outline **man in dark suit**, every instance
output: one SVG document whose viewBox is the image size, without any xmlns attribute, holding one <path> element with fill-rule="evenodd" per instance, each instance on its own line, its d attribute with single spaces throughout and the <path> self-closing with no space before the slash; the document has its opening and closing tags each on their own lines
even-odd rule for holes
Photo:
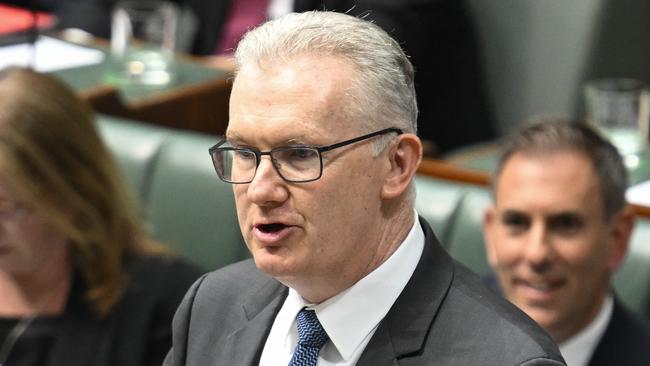
<svg viewBox="0 0 650 366">
<path fill-rule="evenodd" d="M 625 202 L 627 175 L 622 159 L 614 146 L 585 125 L 564 120 L 548 120 L 529 126 L 514 136 L 505 149 L 495 176 L 494 187 L 495 204 L 486 211 L 485 222 L 486 247 L 490 264 L 495 269 L 501 289 L 506 297 L 544 327 L 559 345 L 568 366 L 622 365 L 627 366 L 650 365 L 650 328 L 645 321 L 635 316 L 617 300 L 611 289 L 611 276 L 624 259 L 633 223 L 633 214 Z"/>
<path fill-rule="evenodd" d="M 248 33 L 235 52 L 237 71 L 230 100 L 230 123 L 225 138 L 209 150 L 219 178 L 233 185 L 241 231 L 254 259 L 235 264 L 205 276 L 191 287 L 173 322 L 174 344 L 166 359 L 166 366 L 195 365 L 458 365 L 564 365 L 554 343 L 530 318 L 482 285 L 479 278 L 445 254 L 427 223 L 416 218 L 413 180 L 423 151 L 416 130 L 417 112 L 412 65 L 397 43 L 378 26 L 349 15 L 331 12 L 308 12 L 283 16 Z"/>
</svg>

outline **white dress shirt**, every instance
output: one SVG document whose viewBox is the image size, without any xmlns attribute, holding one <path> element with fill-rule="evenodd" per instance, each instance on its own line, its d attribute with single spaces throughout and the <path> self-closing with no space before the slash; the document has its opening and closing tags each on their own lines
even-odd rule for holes
<svg viewBox="0 0 650 366">
<path fill-rule="evenodd" d="M 588 363 L 596 347 L 610 322 L 613 311 L 613 299 L 611 295 L 606 298 L 605 302 L 596 318 L 585 328 L 575 335 L 559 345 L 560 351 L 566 362 L 567 366 L 586 366 Z"/>
<path fill-rule="evenodd" d="M 335 365 L 355 365 L 379 324 L 403 290 L 413 273 L 420 259 L 424 246 L 424 233 L 418 221 L 416 213 L 413 227 L 398 249 L 382 264 L 372 272 L 351 287 L 322 303 L 314 305 L 306 303 L 295 290 L 289 288 L 289 293 L 275 320 L 265 344 L 260 361 L 260 366 L 283 366 L 289 363 L 297 343 L 296 315 L 305 306 L 315 311 L 318 318 L 330 339 L 322 348 L 318 360 L 318 366 Z"/>
</svg>

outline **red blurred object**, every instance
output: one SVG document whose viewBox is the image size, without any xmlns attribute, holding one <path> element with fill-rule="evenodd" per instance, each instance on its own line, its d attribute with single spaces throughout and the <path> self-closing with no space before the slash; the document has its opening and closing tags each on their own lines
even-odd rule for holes
<svg viewBox="0 0 650 366">
<path fill-rule="evenodd" d="M 0 4 L 0 35 L 9 34 L 27 31 L 33 26 L 33 15 L 31 11 L 27 9 Z M 54 17 L 52 14 L 43 12 L 37 12 L 36 15 L 37 29 L 46 29 L 52 26 L 54 21 Z"/>
</svg>

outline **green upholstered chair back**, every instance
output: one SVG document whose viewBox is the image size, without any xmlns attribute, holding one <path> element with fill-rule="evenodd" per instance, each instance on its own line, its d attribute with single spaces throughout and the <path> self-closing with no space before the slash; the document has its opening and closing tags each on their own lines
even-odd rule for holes
<svg viewBox="0 0 650 366">
<path fill-rule="evenodd" d="M 189 260 L 207 270 L 215 269 L 245 258 L 249 255 L 239 231 L 231 186 L 220 181 L 214 172 L 207 149 L 217 141 L 219 137 L 187 132 L 101 115 L 98 119 L 99 130 L 107 145 L 114 155 L 141 208 L 144 221 L 153 237 L 176 250 Z"/>
<path fill-rule="evenodd" d="M 486 261 L 482 228 L 483 213 L 491 201 L 489 190 L 485 187 L 422 176 L 417 176 L 415 182 L 417 191 L 416 206 L 417 212 L 430 223 L 442 244 L 453 257 L 480 275 L 488 275 L 491 271 Z"/>
<path fill-rule="evenodd" d="M 450 229 L 450 233 L 447 246 L 449 253 L 455 258 L 480 275 L 486 275 L 492 272 L 487 262 L 485 252 L 484 237 L 482 229 L 483 217 L 486 209 L 491 202 L 490 192 L 487 188 L 475 186 L 470 186 L 459 204 L 454 224 Z"/>
<path fill-rule="evenodd" d="M 630 307 L 650 317 L 650 220 L 645 218 L 637 219 L 631 240 L 629 246 L 627 256 L 624 262 L 614 276 L 614 287 L 620 299 Z"/>
<path fill-rule="evenodd" d="M 146 213 L 154 236 L 161 239 L 182 252 L 184 256 L 206 269 L 215 269 L 240 260 L 246 257 L 248 252 L 241 236 L 236 214 L 232 186 L 221 181 L 213 169 L 208 150 L 219 138 L 186 132 L 175 131 L 165 142 L 152 175 L 147 200 Z"/>
<path fill-rule="evenodd" d="M 455 216 L 460 201 L 465 194 L 466 186 L 458 184 L 453 182 L 441 180 L 425 176 L 416 176 L 415 180 L 416 194 L 416 208 L 418 212 L 431 226 L 442 245 L 446 247 L 448 242 L 449 232 L 452 226 L 451 223 Z"/>
<path fill-rule="evenodd" d="M 148 125 L 102 115 L 98 120 L 99 131 L 107 147 L 111 150 L 122 173 L 128 184 L 132 189 L 137 199 L 141 200 L 147 193 L 150 177 L 155 167 L 155 163 L 164 142 L 169 134 L 168 130 Z"/>
</svg>

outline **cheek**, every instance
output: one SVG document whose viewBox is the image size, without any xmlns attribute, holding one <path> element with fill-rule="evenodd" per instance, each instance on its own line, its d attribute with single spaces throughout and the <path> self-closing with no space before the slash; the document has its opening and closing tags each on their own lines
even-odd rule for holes
<svg viewBox="0 0 650 366">
<path fill-rule="evenodd" d="M 576 272 L 585 273 L 597 273 L 599 276 L 608 266 L 609 259 L 611 252 L 610 248 L 605 243 L 598 241 L 598 238 L 586 238 L 579 241 L 570 242 L 558 247 L 561 256 Z"/>
<path fill-rule="evenodd" d="M 243 230 L 248 207 L 250 204 L 247 198 L 247 192 L 245 188 L 241 185 L 233 185 L 233 190 L 235 205 L 236 212 L 240 226 Z"/>
<path fill-rule="evenodd" d="M 233 184 L 233 193 L 235 201 L 236 206 L 238 209 L 246 205 L 247 197 L 247 188 L 246 190 L 247 185 L 241 185 Z"/>
<path fill-rule="evenodd" d="M 9 239 L 12 243 L 13 251 L 12 261 L 14 261 L 13 266 L 22 271 L 30 271 L 40 266 L 47 265 L 49 261 L 57 257 L 56 253 L 60 248 L 61 242 L 58 235 L 46 226 L 34 225 L 22 225 L 10 234 Z"/>
<path fill-rule="evenodd" d="M 515 236 L 507 234 L 504 230 L 499 230 L 493 239 L 492 250 L 494 258 L 495 264 L 498 267 L 510 267 L 515 265 L 523 259 L 523 248 L 525 248 L 526 240 L 524 236 Z"/>
<path fill-rule="evenodd" d="M 317 244 L 317 250 L 326 255 L 335 256 L 342 252 L 346 252 L 346 255 L 352 255 L 348 251 L 355 247 L 349 243 L 359 241 L 366 236 L 370 224 L 368 220 L 376 214 L 372 211 L 379 211 L 379 202 L 376 198 L 372 200 L 367 190 L 359 189 L 348 184 L 342 184 L 334 182 L 324 182 L 320 189 L 308 192 L 296 192 L 293 196 L 296 209 L 305 217 L 307 224 L 307 232 Z"/>
</svg>

